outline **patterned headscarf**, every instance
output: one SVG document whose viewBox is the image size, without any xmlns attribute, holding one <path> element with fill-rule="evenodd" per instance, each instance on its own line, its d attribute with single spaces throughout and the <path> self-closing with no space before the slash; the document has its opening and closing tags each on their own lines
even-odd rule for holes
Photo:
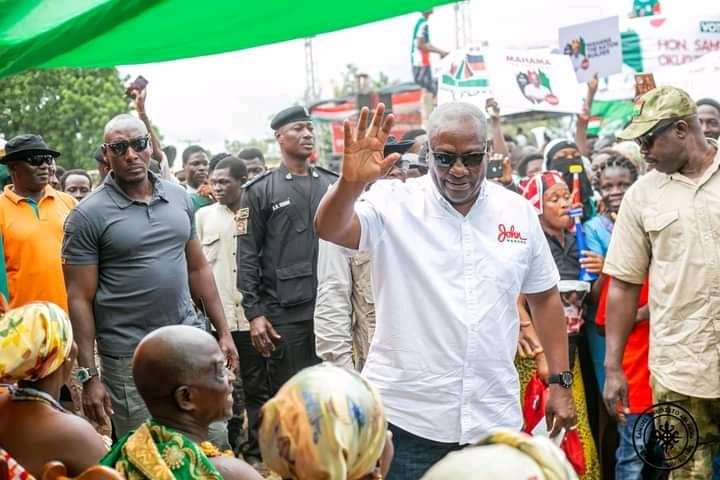
<svg viewBox="0 0 720 480">
<path fill-rule="evenodd" d="M 578 477 L 562 451 L 547 437 L 532 437 L 523 433 L 507 430 L 498 430 L 490 435 L 476 446 L 452 453 L 436 464 L 423 476 L 422 480 L 487 480 L 501 478 L 513 479 L 530 478 L 541 480 L 576 480 Z"/>
<path fill-rule="evenodd" d="M 73 336 L 71 324 L 67 315 L 61 308 L 51 302 L 35 302 L 8 311 L 0 317 L 0 383 L 14 383 L 18 381 L 36 381 L 50 375 L 62 365 L 70 353 L 73 342 Z"/>
<path fill-rule="evenodd" d="M 384 447 L 387 425 L 380 397 L 375 389 L 357 373 L 327 364 L 304 369 L 289 380 L 263 408 L 259 439 L 263 459 L 267 466 L 284 478 L 297 479 L 352 480 L 359 479 L 372 471 Z"/>
<path fill-rule="evenodd" d="M 556 171 L 550 170 L 535 175 L 525 182 L 523 182 L 522 193 L 523 196 L 530 201 L 538 215 L 542 215 L 543 211 L 543 193 L 556 184 L 561 184 L 566 185 L 560 173 Z"/>
</svg>

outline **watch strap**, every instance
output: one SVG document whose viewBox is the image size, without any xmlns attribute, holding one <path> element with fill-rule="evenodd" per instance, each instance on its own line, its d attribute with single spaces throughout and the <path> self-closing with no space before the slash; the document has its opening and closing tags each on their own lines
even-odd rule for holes
<svg viewBox="0 0 720 480">
<path fill-rule="evenodd" d="M 571 371 L 565 371 L 557 374 L 551 375 L 548 378 L 548 384 L 558 384 L 565 388 L 571 388 L 573 380 L 573 376 Z M 565 382 L 565 377 L 569 377 L 569 382 Z"/>
<path fill-rule="evenodd" d="M 78 380 L 83 384 L 85 383 L 94 377 L 99 376 L 99 370 L 95 367 L 89 367 L 91 368 L 84 367 L 80 367 L 78 371 L 77 376 Z"/>
</svg>

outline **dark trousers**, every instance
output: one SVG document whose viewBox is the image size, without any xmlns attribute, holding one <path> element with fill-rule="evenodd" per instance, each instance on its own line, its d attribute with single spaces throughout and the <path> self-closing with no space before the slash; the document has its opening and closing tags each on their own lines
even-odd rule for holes
<svg viewBox="0 0 720 480">
<path fill-rule="evenodd" d="M 249 331 L 231 332 L 239 355 L 240 374 L 244 396 L 248 424 L 247 441 L 239 447 L 242 454 L 246 459 L 250 457 L 260 458 L 260 451 L 258 441 L 259 418 L 261 407 L 271 397 L 268 383 L 265 377 L 266 361 L 255 349 L 252 345 Z"/>
<path fill-rule="evenodd" d="M 273 326 L 281 338 L 276 345 L 276 349 L 269 359 L 263 358 L 252 346 L 249 332 L 234 332 L 233 336 L 239 353 L 240 367 L 248 419 L 248 439 L 246 444 L 240 450 L 246 459 L 250 457 L 260 458 L 260 451 L 258 441 L 258 432 L 260 424 L 260 411 L 264 403 L 272 397 L 287 380 L 304 368 L 320 363 L 315 351 L 315 340 L 312 320 Z"/>
<path fill-rule="evenodd" d="M 434 95 L 437 95 L 438 85 L 438 81 L 432 77 L 432 70 L 430 66 L 412 66 L 413 74 L 414 83 L 415 83 Z"/>
<path fill-rule="evenodd" d="M 450 452 L 461 449 L 460 444 L 438 442 L 422 438 L 389 423 L 389 428 L 393 435 L 393 443 L 395 452 L 387 480 L 418 480 L 436 463 L 446 456 Z"/>
<path fill-rule="evenodd" d="M 281 386 L 300 370 L 321 363 L 316 354 L 315 338 L 313 324 L 313 319 L 284 325 L 275 325 L 274 327 L 278 334 L 282 337 L 276 345 L 276 349 L 272 354 L 267 363 L 267 375 L 270 386 L 271 396 L 278 392 Z"/>
</svg>

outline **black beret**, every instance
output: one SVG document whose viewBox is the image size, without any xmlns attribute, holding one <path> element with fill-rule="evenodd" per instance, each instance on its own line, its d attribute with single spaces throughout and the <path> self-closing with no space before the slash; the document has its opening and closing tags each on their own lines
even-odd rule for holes
<svg viewBox="0 0 720 480">
<path fill-rule="evenodd" d="M 294 106 L 283 110 L 276 114 L 273 118 L 270 125 L 273 130 L 277 130 L 286 125 L 295 122 L 304 122 L 311 121 L 311 117 L 309 111 L 303 106 Z"/>
</svg>

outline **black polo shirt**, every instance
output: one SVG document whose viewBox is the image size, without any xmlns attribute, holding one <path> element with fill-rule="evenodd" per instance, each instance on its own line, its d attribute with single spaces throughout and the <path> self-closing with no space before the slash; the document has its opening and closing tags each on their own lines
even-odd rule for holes
<svg viewBox="0 0 720 480">
<path fill-rule="evenodd" d="M 578 250 L 577 250 L 575 234 L 565 231 L 564 246 L 554 237 L 546 232 L 545 233 L 548 242 L 554 259 L 559 272 L 561 280 L 577 280 L 579 276 L 580 267 Z"/>
</svg>

